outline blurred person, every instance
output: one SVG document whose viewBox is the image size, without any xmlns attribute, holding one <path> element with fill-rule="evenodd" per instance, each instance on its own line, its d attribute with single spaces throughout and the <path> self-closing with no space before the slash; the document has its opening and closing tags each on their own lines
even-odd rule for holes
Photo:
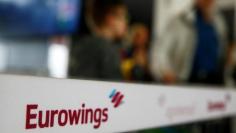
<svg viewBox="0 0 236 133">
<path fill-rule="evenodd" d="M 91 79 L 110 80 L 121 80 L 122 78 L 120 63 L 120 54 L 118 46 L 116 43 L 117 40 L 121 40 L 124 36 L 126 34 L 127 22 L 126 18 L 127 14 L 127 9 L 125 5 L 122 0 L 96 0 L 91 2 L 88 6 L 88 17 L 90 29 L 92 30 L 93 34 L 84 38 L 80 40 L 76 46 L 71 49 L 71 55 L 70 68 L 69 73 L 71 77 Z"/>
<path fill-rule="evenodd" d="M 131 28 L 130 38 L 129 38 L 131 46 L 127 48 L 124 52 L 124 57 L 122 65 L 122 69 L 126 79 L 128 80 L 135 81 L 151 81 L 151 78 L 149 70 L 149 63 L 148 58 L 149 52 L 148 54 L 149 36 L 149 30 L 145 25 L 141 24 L 134 24 Z"/>
<path fill-rule="evenodd" d="M 233 46 L 229 47 L 231 48 L 229 51 L 229 65 L 227 73 L 228 74 L 227 77 L 228 75 L 230 76 L 226 78 L 228 78 L 228 87 L 235 87 L 236 85 L 236 43 L 234 43 Z"/>
<path fill-rule="evenodd" d="M 222 19 L 220 14 L 214 9 L 215 0 L 195 0 L 194 8 L 192 8 L 190 12 L 186 12 L 174 18 L 169 24 L 165 32 L 159 39 L 158 45 L 154 45 L 152 53 L 152 64 L 151 68 L 154 76 L 159 79 L 160 78 L 163 82 L 168 84 L 179 83 L 183 83 L 190 82 L 196 84 L 202 83 L 207 84 L 222 85 L 223 83 L 226 48 L 226 30 L 223 19 Z"/>
<path fill-rule="evenodd" d="M 235 68 L 236 64 L 235 56 L 236 50 L 236 45 L 235 41 L 236 37 L 235 30 L 235 9 L 231 8 L 225 8 L 227 9 L 223 9 L 222 12 L 226 21 L 226 25 L 228 30 L 228 35 L 227 39 L 229 43 L 228 44 L 227 58 L 228 58 L 227 62 L 226 75 L 226 85 L 230 87 L 234 86 L 236 82 L 235 78 L 236 66 Z"/>
</svg>

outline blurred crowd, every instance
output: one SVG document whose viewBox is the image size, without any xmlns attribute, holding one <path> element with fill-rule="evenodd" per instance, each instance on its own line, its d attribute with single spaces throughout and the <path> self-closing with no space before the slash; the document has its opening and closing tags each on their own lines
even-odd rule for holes
<svg viewBox="0 0 236 133">
<path fill-rule="evenodd" d="M 151 29 L 143 23 L 138 22 L 132 23 L 128 22 L 130 18 L 126 4 L 121 0 L 86 0 L 85 16 L 86 24 L 91 33 L 82 37 L 75 42 L 71 48 L 70 65 L 69 74 L 71 78 L 79 78 L 88 79 L 121 81 L 172 84 L 185 84 L 189 83 L 198 85 L 202 84 L 222 86 L 226 84 L 230 79 L 233 79 L 234 62 L 233 57 L 234 45 L 234 41 L 227 38 L 228 29 L 222 16 L 215 7 L 215 0 L 195 0 L 194 4 L 189 11 L 182 13 L 171 19 L 164 31 L 155 42 L 151 36 Z"/>
<path fill-rule="evenodd" d="M 154 40 L 151 36 L 151 29 L 143 23 L 138 22 L 132 23 L 128 22 L 130 18 L 127 6 L 120 0 L 87 0 L 85 13 L 86 23 L 90 32 L 88 35 L 81 37 L 71 46 L 70 65 L 69 74 L 70 78 L 89 79 L 100 80 L 151 83 L 165 84 L 169 85 L 184 84 L 220 86 L 230 85 L 229 81 L 233 81 L 234 65 L 233 52 L 234 54 L 234 41 L 228 39 L 227 35 L 228 31 L 224 19 L 215 7 L 215 0 L 195 0 L 191 9 L 176 16 L 171 19 L 164 31 L 159 37 Z M 211 123 L 199 124 L 191 126 L 186 126 L 175 128 L 165 128 L 146 132 L 166 132 L 164 133 L 192 132 L 201 133 L 206 132 L 210 133 L 225 132 L 229 132 L 230 128 L 229 119 Z"/>
</svg>

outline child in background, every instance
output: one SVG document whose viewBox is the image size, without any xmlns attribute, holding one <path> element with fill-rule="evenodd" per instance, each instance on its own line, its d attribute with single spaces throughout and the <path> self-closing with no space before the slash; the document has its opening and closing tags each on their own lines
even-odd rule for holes
<svg viewBox="0 0 236 133">
<path fill-rule="evenodd" d="M 126 80 L 131 81 L 151 81 L 152 78 L 151 78 L 149 70 L 148 52 L 149 38 L 149 30 L 145 25 L 141 24 L 136 24 L 132 26 L 131 29 L 129 40 L 129 44 L 131 44 L 131 45 L 126 51 L 125 49 L 123 59 L 122 66 L 123 74 Z"/>
</svg>

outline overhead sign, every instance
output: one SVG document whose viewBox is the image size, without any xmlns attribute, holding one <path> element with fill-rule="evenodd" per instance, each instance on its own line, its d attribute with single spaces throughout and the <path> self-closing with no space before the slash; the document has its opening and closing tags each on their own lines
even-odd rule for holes
<svg viewBox="0 0 236 133">
<path fill-rule="evenodd" d="M 59 133 L 70 132 L 120 132 L 138 130 L 142 129 L 167 126 L 185 123 L 236 115 L 236 91 L 217 88 L 203 88 L 164 86 L 130 84 L 122 83 L 104 82 L 79 80 L 55 79 L 21 76 L 0 75 L 0 132 L 5 133 L 27 133 L 31 132 L 38 133 L 50 133 L 55 132 Z"/>
</svg>

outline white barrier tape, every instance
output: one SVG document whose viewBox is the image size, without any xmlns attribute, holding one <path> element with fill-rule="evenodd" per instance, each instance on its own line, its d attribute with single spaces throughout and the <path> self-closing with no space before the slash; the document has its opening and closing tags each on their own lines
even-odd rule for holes
<svg viewBox="0 0 236 133">
<path fill-rule="evenodd" d="M 5 133 L 26 133 L 30 132 L 39 133 L 50 133 L 55 132 L 59 133 L 72 132 L 116 132 L 129 131 L 147 128 L 179 124 L 234 115 L 236 114 L 236 92 L 231 90 L 214 90 L 214 88 L 206 90 L 199 88 L 177 87 L 154 86 L 104 82 L 73 80 L 52 79 L 31 77 L 18 76 L 0 75 L 0 132 Z"/>
</svg>

